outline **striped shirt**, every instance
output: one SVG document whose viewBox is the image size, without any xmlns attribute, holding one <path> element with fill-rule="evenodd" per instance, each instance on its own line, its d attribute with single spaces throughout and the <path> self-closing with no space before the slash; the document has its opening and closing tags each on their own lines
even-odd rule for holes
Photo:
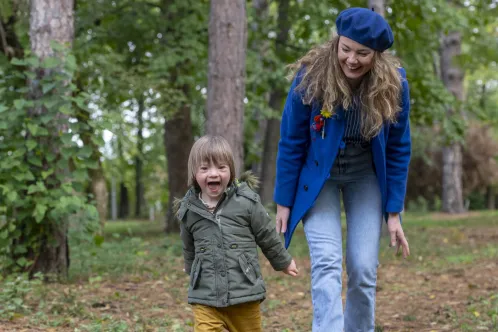
<svg viewBox="0 0 498 332">
<path fill-rule="evenodd" d="M 345 111 L 346 129 L 345 127 L 344 142 L 346 143 L 361 144 L 367 142 L 361 134 L 361 109 L 360 102 L 359 98 L 355 96 L 353 100 L 353 104 L 351 108 Z"/>
</svg>

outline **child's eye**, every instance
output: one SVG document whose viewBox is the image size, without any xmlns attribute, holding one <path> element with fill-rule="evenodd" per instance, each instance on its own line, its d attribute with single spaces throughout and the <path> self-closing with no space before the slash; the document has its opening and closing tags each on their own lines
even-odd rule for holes
<svg viewBox="0 0 498 332">
<path fill-rule="evenodd" d="M 342 51 L 345 52 L 349 52 L 349 49 L 342 48 Z"/>
</svg>

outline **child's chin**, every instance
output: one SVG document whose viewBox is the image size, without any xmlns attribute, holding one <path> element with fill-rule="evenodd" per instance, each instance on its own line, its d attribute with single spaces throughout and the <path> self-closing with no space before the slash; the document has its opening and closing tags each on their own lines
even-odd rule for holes
<svg viewBox="0 0 498 332">
<path fill-rule="evenodd" d="M 209 190 L 209 195 L 212 197 L 216 197 L 220 196 L 223 191 L 222 192 L 221 188 L 220 188 L 216 190 Z"/>
</svg>

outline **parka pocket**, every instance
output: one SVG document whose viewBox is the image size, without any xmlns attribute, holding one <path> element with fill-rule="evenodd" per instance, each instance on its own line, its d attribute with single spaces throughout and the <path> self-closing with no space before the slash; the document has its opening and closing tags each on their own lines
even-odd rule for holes
<svg viewBox="0 0 498 332">
<path fill-rule="evenodd" d="M 193 263 L 192 268 L 190 284 L 193 290 L 194 289 L 197 287 L 201 271 L 202 260 L 198 257 L 196 257 Z"/>
<path fill-rule="evenodd" d="M 258 278 L 257 273 L 252 264 L 248 261 L 246 256 L 244 255 L 246 254 L 240 254 L 238 258 L 239 264 L 244 274 L 248 279 L 251 283 L 255 284 L 256 283 Z"/>
</svg>

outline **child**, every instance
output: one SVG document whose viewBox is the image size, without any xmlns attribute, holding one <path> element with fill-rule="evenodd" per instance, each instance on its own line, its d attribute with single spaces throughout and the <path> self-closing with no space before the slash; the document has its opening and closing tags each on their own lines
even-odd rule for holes
<svg viewBox="0 0 498 332">
<path fill-rule="evenodd" d="M 250 182 L 254 182 L 254 177 L 244 182 L 236 180 L 233 156 L 228 142 L 220 136 L 202 136 L 193 146 L 188 160 L 189 183 L 190 189 L 181 201 L 177 215 L 181 225 L 185 270 L 190 276 L 190 283 L 188 293 L 188 303 L 192 305 L 195 318 L 195 331 L 220 331 L 224 328 L 232 332 L 249 331 L 261 331 L 260 302 L 265 299 L 265 287 L 259 266 L 257 246 L 259 246 L 275 270 L 294 276 L 299 274 L 293 259 L 285 249 L 258 196 L 250 187 Z"/>
</svg>

